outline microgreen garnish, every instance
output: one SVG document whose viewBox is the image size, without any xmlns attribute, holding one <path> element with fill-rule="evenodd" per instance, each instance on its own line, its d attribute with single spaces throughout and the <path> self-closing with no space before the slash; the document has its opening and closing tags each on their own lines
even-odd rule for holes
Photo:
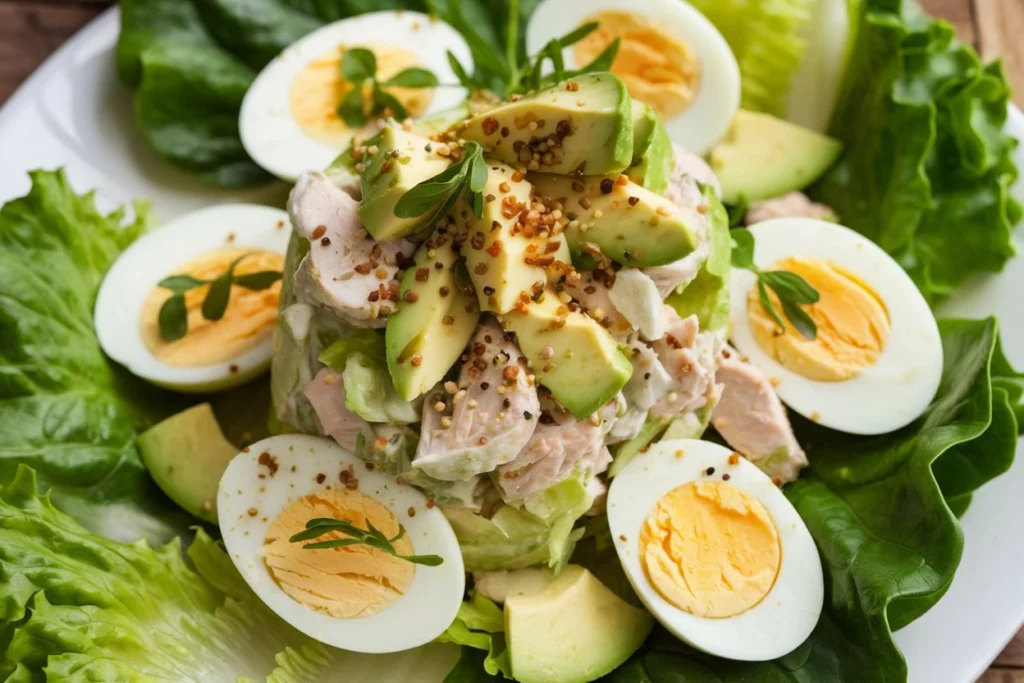
<svg viewBox="0 0 1024 683">
<path fill-rule="evenodd" d="M 762 271 L 753 262 L 755 244 L 753 235 L 747 229 L 731 229 L 732 242 L 732 267 L 748 270 L 756 274 L 759 299 L 764 309 L 782 329 L 786 330 L 786 324 L 768 294 L 769 288 L 775 293 L 782 307 L 783 312 L 796 331 L 806 338 L 812 340 L 816 338 L 817 332 L 816 324 L 801 306 L 817 303 L 820 297 L 818 292 L 800 276 L 792 272 L 781 270 Z"/>
<path fill-rule="evenodd" d="M 438 78 L 431 71 L 418 67 L 407 68 L 389 79 L 382 81 L 377 78 L 377 59 L 373 52 L 365 48 L 351 48 L 344 51 L 341 62 L 341 69 L 344 79 L 352 84 L 352 88 L 342 100 L 338 107 L 338 114 L 349 127 L 363 127 L 370 119 L 382 116 L 387 109 L 395 119 L 401 121 L 408 117 L 408 112 L 398 99 L 384 88 L 389 87 L 420 88 L 430 88 L 439 86 Z M 372 92 L 370 107 L 367 111 L 363 93 L 368 82 Z"/>
<path fill-rule="evenodd" d="M 243 254 L 233 261 L 225 273 L 211 280 L 205 280 L 182 274 L 171 275 L 159 282 L 157 286 L 172 292 L 172 296 L 166 300 L 159 311 L 158 320 L 161 338 L 169 342 L 179 340 L 188 333 L 188 313 L 185 296 L 189 291 L 205 285 L 210 285 L 202 305 L 201 310 L 204 318 L 211 321 L 221 320 L 227 309 L 230 297 L 231 286 L 236 285 L 252 291 L 261 291 L 267 289 L 283 277 L 281 271 L 263 271 L 236 276 L 233 271 L 241 261 L 252 254 Z"/>
<path fill-rule="evenodd" d="M 436 555 L 403 555 L 397 552 L 393 544 L 402 538 L 406 532 L 404 526 L 400 525 L 397 535 L 390 539 L 367 520 L 368 530 L 360 529 L 349 521 L 327 518 L 316 518 L 308 521 L 305 530 L 288 538 L 291 543 L 305 542 L 335 532 L 342 533 L 350 537 L 305 544 L 302 549 L 312 550 L 338 548 L 356 545 L 366 545 L 398 558 L 415 564 L 434 567 L 443 563 L 443 558 Z"/>
<path fill-rule="evenodd" d="M 492 90 L 505 97 L 541 89 L 562 81 L 590 73 L 610 70 L 618 53 L 620 42 L 618 38 L 590 63 L 577 70 L 565 69 L 562 50 L 579 42 L 599 27 L 596 22 L 583 25 L 563 36 L 550 41 L 533 57 L 523 54 L 518 45 L 519 0 L 509 0 L 505 36 L 504 54 L 491 44 L 464 15 L 461 0 L 448 0 L 450 22 L 469 44 L 477 69 L 471 75 L 452 53 L 448 53 L 449 63 L 461 84 L 469 90 Z M 550 60 L 552 72 L 544 76 L 545 65 Z"/>
<path fill-rule="evenodd" d="M 484 199 L 482 193 L 488 177 L 488 171 L 481 146 L 475 142 L 466 142 L 462 150 L 462 158 L 443 172 L 416 185 L 402 196 L 397 203 L 394 210 L 396 216 L 402 218 L 418 217 L 433 211 L 424 227 L 431 227 L 451 211 L 465 187 L 465 199 L 478 218 L 482 216 Z"/>
</svg>

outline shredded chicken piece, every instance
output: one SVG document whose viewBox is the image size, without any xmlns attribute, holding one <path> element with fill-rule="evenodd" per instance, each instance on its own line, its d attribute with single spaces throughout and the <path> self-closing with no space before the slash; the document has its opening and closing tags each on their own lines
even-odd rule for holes
<svg viewBox="0 0 1024 683">
<path fill-rule="evenodd" d="M 346 405 L 346 396 L 342 374 L 328 368 L 324 368 L 304 387 L 304 393 L 312 406 L 320 423 L 323 433 L 331 437 L 345 449 L 355 452 L 359 434 L 369 425 L 363 418 L 349 410 Z"/>
<path fill-rule="evenodd" d="M 715 369 L 715 359 L 718 349 L 719 341 L 714 334 L 699 331 L 698 318 L 694 314 L 682 320 L 672 307 L 665 305 L 665 312 L 668 322 L 667 332 L 664 338 L 653 343 L 652 347 L 656 353 L 660 362 L 671 379 L 669 392 L 650 409 L 650 416 L 659 419 L 667 419 L 691 413 L 707 405 L 716 396 Z"/>
<path fill-rule="evenodd" d="M 831 221 L 836 221 L 836 215 L 831 208 L 823 204 L 812 202 L 803 192 L 792 192 L 785 195 L 771 199 L 752 203 L 747 212 L 744 221 L 747 226 L 776 218 L 795 217 L 814 218 Z"/>
</svg>

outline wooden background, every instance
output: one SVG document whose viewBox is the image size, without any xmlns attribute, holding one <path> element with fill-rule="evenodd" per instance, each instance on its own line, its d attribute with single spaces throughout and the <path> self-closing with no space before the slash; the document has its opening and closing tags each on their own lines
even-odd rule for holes
<svg viewBox="0 0 1024 683">
<path fill-rule="evenodd" d="M 51 53 L 82 26 L 113 3 L 109 0 L 0 0 L 0 105 L 4 102 L 23 80 Z M 1024 0 L 920 0 L 922 4 L 934 14 L 945 18 L 955 25 L 962 40 L 974 44 L 986 60 L 1002 58 L 1016 93 L 1015 101 L 1024 108 Z M 1024 630 L 1021 631 L 978 683 L 1024 683 Z"/>
</svg>

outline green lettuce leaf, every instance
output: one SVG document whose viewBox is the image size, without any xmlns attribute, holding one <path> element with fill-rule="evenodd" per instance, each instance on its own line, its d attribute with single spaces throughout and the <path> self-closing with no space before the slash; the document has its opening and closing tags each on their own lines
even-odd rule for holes
<svg viewBox="0 0 1024 683">
<path fill-rule="evenodd" d="M 37 493 L 38 480 L 30 468 L 21 466 L 10 484 L 0 487 L 0 680 L 17 681 L 45 680 L 122 682 L 162 680 L 180 683 L 230 683 L 240 679 L 287 683 L 333 680 L 379 680 L 440 683 L 455 663 L 459 651 L 449 645 L 433 645 L 393 655 L 362 655 L 324 647 L 289 627 L 260 602 L 239 576 L 223 549 L 201 530 L 187 552 L 196 572 L 186 565 L 179 540 L 155 550 L 143 541 L 125 545 L 92 534 Z"/>
<path fill-rule="evenodd" d="M 346 407 L 369 422 L 400 424 L 412 424 L 420 421 L 420 412 L 414 404 L 401 398 L 394 386 L 386 364 L 375 360 L 363 353 L 354 353 L 346 360 L 343 378 L 346 394 Z"/>
<path fill-rule="evenodd" d="M 824 615 L 812 635 L 799 649 L 774 662 L 746 663 L 721 660 L 686 650 L 670 638 L 652 637 L 645 650 L 608 679 L 617 683 L 637 680 L 738 681 L 906 681 L 907 666 L 891 635 L 930 609 L 949 587 L 963 552 L 963 535 L 954 514 L 976 489 L 1011 467 L 1017 442 L 1021 376 L 1011 369 L 1000 349 L 996 322 L 988 321 L 947 320 L 940 322 L 945 362 L 941 385 L 931 406 L 921 418 L 899 432 L 875 437 L 856 437 L 831 431 L 802 419 L 795 424 L 811 464 L 798 481 L 786 487 L 786 492 L 817 542 L 825 570 L 826 596 Z"/>
<path fill-rule="evenodd" d="M 709 256 L 693 281 L 680 292 L 673 293 L 665 300 L 683 318 L 694 314 L 698 316 L 700 329 L 717 332 L 725 329 L 729 322 L 729 279 L 731 271 L 731 259 L 732 243 L 729 231 L 730 220 L 727 211 L 710 186 L 702 186 L 702 193 L 710 208 Z"/>
<path fill-rule="evenodd" d="M 807 42 L 803 34 L 811 18 L 811 11 L 816 0 L 690 0 L 692 4 L 704 14 L 721 32 L 736 56 L 742 75 L 742 107 L 749 110 L 761 111 L 780 116 L 785 114 L 790 86 L 807 49 Z"/>
<path fill-rule="evenodd" d="M 438 638 L 438 642 L 458 644 L 464 647 L 460 662 L 446 679 L 446 683 L 455 680 L 464 680 L 463 676 L 469 676 L 468 680 L 488 680 L 475 678 L 481 669 L 486 675 L 511 678 L 511 664 L 504 636 L 505 626 L 503 609 L 490 600 L 474 592 L 470 599 L 464 601 L 453 624 Z M 487 654 L 466 651 L 467 650 L 483 651 Z"/>
<path fill-rule="evenodd" d="M 93 330 L 92 311 L 103 275 L 120 253 L 150 225 L 147 206 L 135 205 L 135 219 L 127 224 L 122 210 L 104 216 L 96 208 L 93 195 L 76 195 L 62 172 L 33 172 L 30 194 L 0 207 L 0 480 L 11 478 L 21 463 L 35 468 L 43 485 L 52 489 L 55 503 L 98 533 L 131 541 L 142 535 L 165 541 L 188 524 L 149 479 L 135 445 L 135 433 L 183 407 L 179 401 L 137 380 L 105 358 Z"/>
<path fill-rule="evenodd" d="M 911 2 L 868 0 L 851 60 L 848 75 L 829 133 L 846 144 L 840 162 L 810 191 L 813 198 L 835 208 L 841 222 L 872 239 L 901 262 L 930 302 L 949 295 L 973 274 L 999 272 L 1014 252 L 1010 237 L 1012 226 L 1021 219 L 1021 207 L 1009 196 L 1009 188 L 1018 175 L 1010 155 L 1018 143 L 1004 133 L 1010 91 L 999 64 L 984 66 L 973 49 L 955 41 L 953 28 L 944 22 L 928 22 Z"/>
</svg>

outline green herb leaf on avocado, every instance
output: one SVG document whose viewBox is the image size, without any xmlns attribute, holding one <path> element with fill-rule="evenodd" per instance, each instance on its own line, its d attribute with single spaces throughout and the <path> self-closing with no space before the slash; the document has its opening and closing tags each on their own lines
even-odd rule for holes
<svg viewBox="0 0 1024 683">
<path fill-rule="evenodd" d="M 483 149 L 478 143 L 470 141 L 463 146 L 461 159 L 437 175 L 416 185 L 402 196 L 396 204 L 394 211 L 395 215 L 402 218 L 420 217 L 434 210 L 424 229 L 431 227 L 448 214 L 464 190 L 466 200 L 478 217 L 482 216 L 483 202 L 482 191 L 486 183 L 488 170 L 483 155 Z"/>
<path fill-rule="evenodd" d="M 390 539 L 368 521 L 366 530 L 361 529 L 348 521 L 326 518 L 316 518 L 308 521 L 305 530 L 290 537 L 289 542 L 300 543 L 334 533 L 342 533 L 351 537 L 346 539 L 336 539 L 305 544 L 302 549 L 314 550 L 338 548 L 356 545 L 367 545 L 398 558 L 415 564 L 434 567 L 443 563 L 443 558 L 436 555 L 405 555 L 398 553 L 393 544 L 405 536 L 406 530 L 400 523 L 398 533 Z"/>
</svg>

